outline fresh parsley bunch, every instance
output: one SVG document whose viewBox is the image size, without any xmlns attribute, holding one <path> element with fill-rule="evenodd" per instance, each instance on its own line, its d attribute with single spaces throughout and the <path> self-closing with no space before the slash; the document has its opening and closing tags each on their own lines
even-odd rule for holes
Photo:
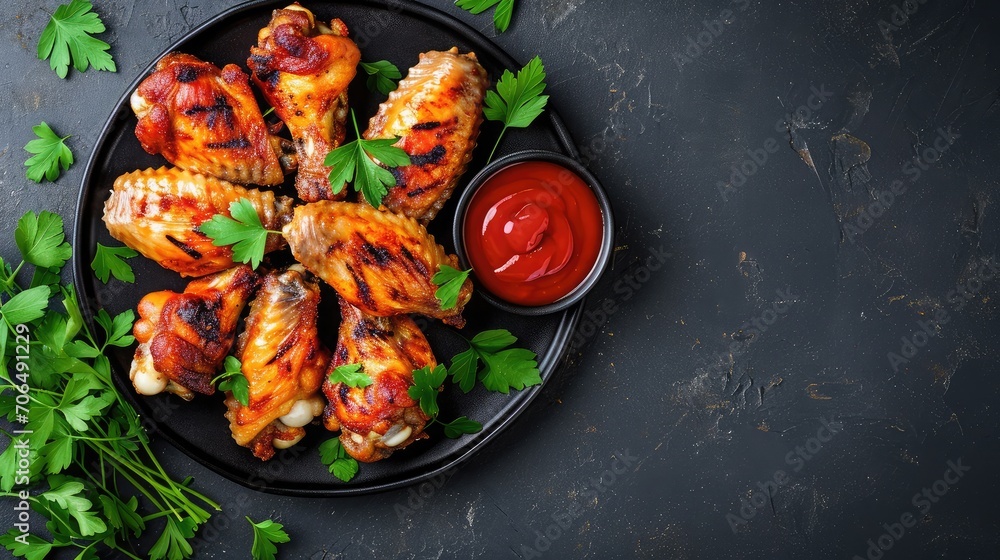
<svg viewBox="0 0 1000 560">
<path fill-rule="evenodd" d="M 145 532 L 158 530 L 159 536 L 144 555 L 154 559 L 182 560 L 193 555 L 192 538 L 219 505 L 191 487 L 191 478 L 179 482 L 166 473 L 150 449 L 148 437 L 136 412 L 115 387 L 107 351 L 115 347 L 127 347 L 135 343 L 131 331 L 135 315 L 130 309 L 113 317 L 102 308 L 96 312 L 97 333 L 86 326 L 74 285 L 60 283 L 60 272 L 73 253 L 66 239 L 61 216 L 44 211 L 24 213 L 13 235 L 21 258 L 15 268 L 0 258 L 0 412 L 10 424 L 16 422 L 23 434 L 0 428 L 7 441 L 0 458 L 0 495 L 21 500 L 20 492 L 27 489 L 32 510 L 45 519 L 49 540 L 35 534 L 22 535 L 16 528 L 0 536 L 0 544 L 17 557 L 40 560 L 56 549 L 76 550 L 78 560 L 93 560 L 106 551 L 115 551 L 129 558 L 141 558 L 129 541 Z M 252 557 L 259 560 L 274 560 L 275 544 L 289 541 L 280 524 L 269 521 L 251 523 L 254 535 Z M 111 259 L 130 256 L 127 251 L 101 249 L 93 267 L 98 276 L 133 279 L 129 265 Z M 26 285 L 18 280 L 28 268 L 34 269 Z M 24 471 L 19 461 L 25 451 L 30 466 Z M 240 367 L 227 362 L 227 370 Z"/>
<path fill-rule="evenodd" d="M 134 409 L 115 388 L 106 351 L 113 347 L 128 347 L 134 340 L 130 333 L 135 314 L 130 310 L 113 317 L 102 309 L 94 316 L 100 331 L 92 332 L 84 322 L 75 287 L 59 282 L 59 273 L 72 254 L 60 216 L 46 211 L 26 213 L 19 221 L 14 237 L 22 260 L 13 268 L 0 258 L 0 292 L 2 296 L 0 334 L 0 415 L 24 425 L 25 436 L 2 431 L 10 441 L 0 456 L 0 492 L 13 497 L 15 485 L 35 489 L 29 499 L 33 509 L 45 519 L 51 541 L 32 534 L 18 542 L 16 529 L 0 537 L 0 543 L 19 557 L 41 558 L 56 548 L 80 549 L 79 558 L 96 558 L 99 550 L 114 550 L 133 558 L 137 557 L 127 540 L 156 525 L 162 532 L 147 554 L 155 558 L 183 559 L 193 553 L 189 540 L 218 504 L 190 487 L 190 480 L 179 482 L 167 475 L 148 446 L 148 438 Z M 28 473 L 18 473 L 20 448 L 13 445 L 14 438 L 27 438 Z M 25 265 L 35 268 L 26 287 L 17 280 Z M 139 495 L 152 506 L 152 514 L 139 513 Z M 27 394 L 27 404 L 17 400 L 20 394 Z M 134 491 L 120 492 L 126 483 Z"/>
</svg>

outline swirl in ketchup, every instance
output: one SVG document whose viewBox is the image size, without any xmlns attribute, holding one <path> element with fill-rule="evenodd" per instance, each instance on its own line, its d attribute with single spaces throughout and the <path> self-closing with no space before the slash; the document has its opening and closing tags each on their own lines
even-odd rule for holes
<svg viewBox="0 0 1000 560">
<path fill-rule="evenodd" d="M 478 280 L 489 292 L 511 303 L 530 306 L 546 305 L 558 301 L 583 282 L 598 260 L 603 233 L 603 217 L 597 198 L 585 182 L 573 172 L 557 164 L 543 161 L 528 161 L 507 166 L 488 178 L 471 198 L 463 226 L 464 241 L 468 259 Z"/>
</svg>

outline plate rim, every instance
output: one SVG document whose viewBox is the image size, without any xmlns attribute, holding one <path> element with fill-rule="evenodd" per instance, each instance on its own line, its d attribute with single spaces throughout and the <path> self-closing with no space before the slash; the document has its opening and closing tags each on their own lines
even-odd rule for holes
<svg viewBox="0 0 1000 560">
<path fill-rule="evenodd" d="M 571 337 L 577 326 L 587 298 L 564 311 L 549 348 L 553 350 L 543 356 L 538 365 L 543 383 L 522 390 L 520 399 L 490 432 L 446 456 L 436 468 L 396 480 L 374 484 L 317 488 L 305 488 L 298 484 L 282 486 L 279 480 L 260 485 L 252 482 L 256 475 L 245 477 L 231 474 L 217 461 L 207 457 L 203 450 L 195 448 L 189 440 L 161 427 L 159 421 L 151 420 L 154 429 L 151 434 L 161 438 L 199 464 L 225 479 L 252 490 L 274 495 L 312 497 L 341 497 L 366 495 L 412 486 L 445 473 L 465 462 L 508 428 L 536 398 L 545 385 L 558 373 L 560 364 L 571 346 Z M 84 215 L 85 202 L 96 188 L 90 186 L 96 167 L 96 158 L 106 147 L 111 129 L 118 125 L 118 121 L 129 116 L 127 109 L 131 94 L 150 73 L 163 56 L 182 47 L 216 24 L 246 12 L 287 5 L 291 0 L 252 0 L 226 9 L 189 30 L 159 53 L 127 87 L 104 122 L 88 158 L 77 196 L 72 241 L 74 249 L 72 270 L 74 285 L 86 304 L 80 306 L 84 319 L 91 328 L 95 327 L 93 304 L 97 301 L 88 276 L 89 269 L 80 251 L 82 241 L 91 236 L 85 230 L 90 218 Z M 512 71 L 520 67 L 514 58 L 475 28 L 436 8 L 411 0 L 354 0 L 354 4 L 368 5 L 409 14 L 465 35 L 473 42 L 486 48 L 490 55 Z M 564 123 L 551 105 L 546 111 L 560 148 L 570 157 L 579 160 L 579 154 Z M 126 377 L 113 366 L 112 377 L 119 390 L 138 414 L 146 406 L 126 381 Z M 89 254 L 91 244 L 86 245 Z"/>
</svg>

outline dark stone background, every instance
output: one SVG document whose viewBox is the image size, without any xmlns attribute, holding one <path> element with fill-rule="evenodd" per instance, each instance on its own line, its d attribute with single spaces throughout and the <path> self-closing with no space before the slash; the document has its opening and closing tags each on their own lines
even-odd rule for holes
<svg viewBox="0 0 1000 560">
<path fill-rule="evenodd" d="M 197 558 L 247 557 L 251 542 L 243 516 L 281 520 L 293 538 L 281 550 L 282 558 L 529 558 L 853 558 L 908 512 L 916 519 L 883 558 L 995 558 L 1000 540 L 996 398 L 1000 285 L 986 265 L 1000 258 L 994 203 L 998 190 L 997 100 L 1000 90 L 997 5 L 969 0 L 910 1 L 911 15 L 883 34 L 900 2 L 867 0 L 793 1 L 540 0 L 519 2 L 511 29 L 494 40 L 522 63 L 537 53 L 546 61 L 552 106 L 561 113 L 585 158 L 613 198 L 619 228 L 615 264 L 588 302 L 588 312 L 566 366 L 514 426 L 419 502 L 411 489 L 347 499 L 302 499 L 256 493 L 216 476 L 162 442 L 155 447 L 170 473 L 195 476 L 196 486 L 227 506 L 203 532 Z M 58 211 L 71 223 L 85 162 L 114 103 L 143 68 L 173 40 L 236 2 L 96 0 L 120 72 L 73 72 L 62 82 L 35 55 L 36 39 L 57 1 L 8 10 L 0 22 L 1 190 L 4 194 L 0 255 L 12 256 L 15 219 L 28 209 Z M 34 185 L 23 178 L 24 146 L 41 119 L 70 138 L 78 163 L 55 184 Z M 957 460 L 971 469 L 925 512 L 911 498 L 936 482 Z M 888 357 L 921 330 L 921 320 L 932 334 L 908 361 L 894 368 Z M 783 483 L 759 509 L 747 504 L 739 523 L 741 503 L 781 470 Z M 490 17 L 465 14 L 445 0 L 426 1 L 492 36 Z M 939 127 L 955 132 L 954 145 L 933 150 Z M 900 179 L 888 208 L 872 205 Z M 656 271 L 647 257 L 660 251 L 670 254 Z M 954 296 L 962 286 L 973 288 L 968 301 Z M 917 178 L 913 158 L 929 158 Z M 819 432 L 825 418 L 839 433 Z"/>
</svg>

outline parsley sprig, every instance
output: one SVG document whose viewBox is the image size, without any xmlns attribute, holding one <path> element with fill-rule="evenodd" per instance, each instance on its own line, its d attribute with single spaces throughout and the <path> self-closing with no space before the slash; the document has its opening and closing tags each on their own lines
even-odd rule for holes
<svg viewBox="0 0 1000 560">
<path fill-rule="evenodd" d="M 349 482 L 357 474 L 359 467 L 357 460 L 349 456 L 338 438 L 334 437 L 323 442 L 319 447 L 319 451 L 322 463 L 328 467 L 331 473 L 344 482 Z"/>
<path fill-rule="evenodd" d="M 99 280 L 106 284 L 112 276 L 120 281 L 134 284 L 135 278 L 131 265 L 124 261 L 137 256 L 137 252 L 127 247 L 112 247 L 97 243 L 95 257 L 90 266 Z"/>
<path fill-rule="evenodd" d="M 435 297 L 441 304 L 441 309 L 446 310 L 454 308 L 457 304 L 458 297 L 462 287 L 472 269 L 462 271 L 448 265 L 441 265 L 438 270 L 432 277 L 432 282 L 439 287 L 435 293 Z"/>
<path fill-rule="evenodd" d="M 495 27 L 497 31 L 501 33 L 507 30 L 511 21 L 514 5 L 514 0 L 457 0 L 455 5 L 475 15 L 479 14 L 492 7 L 496 6 L 493 17 Z"/>
<path fill-rule="evenodd" d="M 254 538 L 251 552 L 253 560 L 274 560 L 277 552 L 277 543 L 286 543 L 290 541 L 290 537 L 283 529 L 283 525 L 269 519 L 259 522 L 252 521 L 250 517 L 246 515 L 246 520 L 252 525 Z"/>
<path fill-rule="evenodd" d="M 26 178 L 40 184 L 43 179 L 53 183 L 62 172 L 68 170 L 74 160 L 73 153 L 64 141 L 70 136 L 61 137 L 56 134 L 47 123 L 42 122 L 31 129 L 37 138 L 28 142 L 23 149 L 33 155 L 23 163 L 27 167 Z"/>
<path fill-rule="evenodd" d="M 265 253 L 267 238 L 269 234 L 282 235 L 279 231 L 269 230 L 264 227 L 256 210 L 250 200 L 246 198 L 242 198 L 237 201 L 232 202 L 229 207 L 230 216 L 217 214 L 199 226 L 199 230 L 210 238 L 215 246 L 232 245 L 233 261 L 244 263 L 250 263 L 254 270 L 258 267 Z"/>
<path fill-rule="evenodd" d="M 352 183 L 355 191 L 361 192 L 363 196 L 373 207 L 378 208 L 390 187 L 395 185 L 396 179 L 388 169 L 411 164 L 409 155 L 402 149 L 393 145 L 400 139 L 398 137 L 383 139 L 366 140 L 360 134 L 355 116 L 352 109 L 351 117 L 356 135 L 356 139 L 333 150 L 326 156 L 324 164 L 332 168 L 329 177 L 333 194 L 339 193 L 348 182 Z"/>
<path fill-rule="evenodd" d="M 464 434 L 479 433 L 483 425 L 464 416 L 459 417 L 449 422 L 443 422 L 438 419 L 440 409 L 437 400 L 440 390 L 448 374 L 447 368 L 443 364 L 439 364 L 432 369 L 428 366 L 413 371 L 413 384 L 408 390 L 409 396 L 418 402 L 422 411 L 431 418 L 425 428 L 435 423 L 442 424 L 446 437 L 454 439 Z"/>
<path fill-rule="evenodd" d="M 51 69 L 55 71 L 59 78 L 66 78 L 70 63 L 80 72 L 86 71 L 91 66 L 98 70 L 116 72 L 116 66 L 112 57 L 108 51 L 111 45 L 92 36 L 94 34 L 103 33 L 106 29 L 98 14 L 92 11 L 93 7 L 91 3 L 83 0 L 73 0 L 67 4 L 60 5 L 51 16 L 48 23 L 40 35 L 37 47 L 37 57 L 42 60 L 49 59 Z"/>
<path fill-rule="evenodd" d="M 336 367 L 328 377 L 331 384 L 342 383 L 352 388 L 363 388 L 373 384 L 372 378 L 363 372 L 363 366 L 360 364 L 347 364 Z"/>
<path fill-rule="evenodd" d="M 546 76 L 541 58 L 536 55 L 527 65 L 517 72 L 516 76 L 508 70 L 504 71 L 496 86 L 496 91 L 487 91 L 484 109 L 484 114 L 488 120 L 502 122 L 504 126 L 489 157 L 490 161 L 507 128 L 526 128 L 543 112 L 548 100 L 548 95 L 542 94 L 546 85 L 544 81 Z"/>
<path fill-rule="evenodd" d="M 398 67 L 386 60 L 381 60 L 369 63 L 360 62 L 360 67 L 368 76 L 366 83 L 368 89 L 372 92 L 379 92 L 383 94 L 387 94 L 396 89 L 398 80 L 401 79 L 402 75 Z"/>
<path fill-rule="evenodd" d="M 212 380 L 212 384 L 219 383 L 218 388 L 219 390 L 231 392 L 236 400 L 244 406 L 248 406 L 249 398 L 249 385 L 248 380 L 242 372 L 242 365 L 239 359 L 233 356 L 227 356 L 224 361 L 224 371 L 217 376 Z"/>
<path fill-rule="evenodd" d="M 22 261 L 14 268 L 0 258 L 0 356 L 0 416 L 24 426 L 25 435 L 1 430 L 6 439 L 0 446 L 0 496 L 16 497 L 15 486 L 30 492 L 27 499 L 35 513 L 45 520 L 46 538 L 33 534 L 20 540 L 16 528 L 0 536 L 0 544 L 17 556 L 40 559 L 56 549 L 66 549 L 88 559 L 112 550 L 132 559 L 138 557 L 127 541 L 150 529 L 160 534 L 147 553 L 152 558 L 182 559 L 194 553 L 190 542 L 198 526 L 206 522 L 218 504 L 192 488 L 190 479 L 178 482 L 166 473 L 151 450 L 141 419 L 115 386 L 107 353 L 113 347 L 127 347 L 134 343 L 131 331 L 135 316 L 131 309 L 114 316 L 101 309 L 95 314 L 96 332 L 85 323 L 74 285 L 60 283 L 59 274 L 72 253 L 59 216 L 46 211 L 22 215 L 14 236 Z M 20 472 L 21 443 L 26 445 L 30 467 L 27 473 Z M 28 266 L 35 267 L 29 284 L 18 282 L 18 273 Z M 27 394 L 27 405 L 16 397 Z"/>
<path fill-rule="evenodd" d="M 469 348 L 453 357 L 449 370 L 453 382 L 459 385 L 464 393 L 471 391 L 478 378 L 487 390 L 508 394 L 510 389 L 522 390 L 526 387 L 540 384 L 541 380 L 535 353 L 523 348 L 510 348 L 518 340 L 506 328 L 481 332 L 468 341 Z"/>
</svg>

